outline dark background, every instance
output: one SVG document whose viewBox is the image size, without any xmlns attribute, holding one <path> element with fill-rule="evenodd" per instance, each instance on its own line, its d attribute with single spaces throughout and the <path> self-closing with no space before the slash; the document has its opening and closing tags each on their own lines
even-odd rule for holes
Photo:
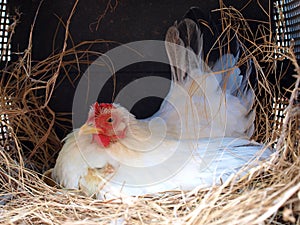
<svg viewBox="0 0 300 225">
<path fill-rule="evenodd" d="M 177 0 L 154 1 L 138 0 L 115 1 L 101 0 L 81 0 L 77 6 L 75 13 L 72 18 L 69 32 L 73 40 L 68 42 L 68 48 L 85 41 L 91 41 L 101 39 L 122 43 L 126 43 L 141 40 L 164 40 L 165 35 L 167 30 L 176 20 L 180 20 L 188 9 L 192 6 L 196 6 L 200 7 L 204 19 L 209 20 L 209 12 L 213 9 L 219 8 L 219 0 L 208 0 L 204 1 L 196 0 L 181 1 Z M 65 30 L 62 24 L 66 22 L 69 16 L 75 1 L 67 0 L 46 0 L 42 1 L 34 0 L 13 0 L 8 2 L 12 16 L 16 8 L 21 13 L 20 22 L 16 29 L 12 43 L 12 52 L 22 52 L 27 48 L 29 33 L 32 26 L 39 4 L 40 8 L 36 18 L 33 34 L 33 41 L 32 58 L 33 62 L 42 60 L 52 55 L 61 51 L 64 38 Z M 117 72 L 117 92 L 135 79 L 146 76 L 158 76 L 170 78 L 170 70 L 168 65 L 150 62 L 131 65 Z M 255 1 L 244 0 L 240 1 L 232 0 L 224 0 L 225 6 L 233 6 L 239 10 L 246 19 L 253 20 L 250 24 L 254 33 L 260 23 L 256 21 L 269 21 L 269 15 L 265 14 L 261 8 L 262 6 L 265 11 L 271 13 L 272 1 L 267 0 Z M 57 113 L 64 112 L 71 113 L 73 97 L 76 87 L 76 80 L 73 86 L 70 81 L 63 76 L 61 76 L 50 103 L 51 108 Z M 130 111 L 139 118 L 144 118 L 152 115 L 159 107 L 163 99 L 153 98 L 144 98 L 136 104 Z M 112 78 L 101 92 L 99 100 L 103 102 L 110 102 L 112 98 L 113 83 Z M 107 44 L 95 45 L 90 48 L 95 51 L 105 52 L 117 46 L 117 43 L 105 43 Z M 209 49 L 215 38 L 206 30 L 204 34 L 205 48 Z M 75 69 L 71 69 L 68 73 L 78 75 L 82 75 L 86 69 L 86 65 L 82 65 L 79 70 Z M 98 18 L 102 15 L 106 8 L 108 3 L 111 4 L 102 20 L 98 23 Z M 58 134 L 62 137 L 66 134 L 58 129 Z M 165 88 L 165 94 L 168 94 L 168 85 Z M 12 59 L 16 60 L 18 56 L 14 55 Z"/>
</svg>

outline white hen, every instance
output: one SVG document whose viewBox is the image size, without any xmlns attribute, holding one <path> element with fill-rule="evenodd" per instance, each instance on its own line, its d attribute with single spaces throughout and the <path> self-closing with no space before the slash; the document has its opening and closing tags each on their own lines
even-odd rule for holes
<svg viewBox="0 0 300 225">
<path fill-rule="evenodd" d="M 70 189 L 79 189 L 88 195 L 96 195 L 99 199 L 117 197 L 124 195 L 139 195 L 171 190 L 190 190 L 196 187 L 208 187 L 226 180 L 231 175 L 236 173 L 240 169 L 245 166 L 244 171 L 257 164 L 257 158 L 267 158 L 270 153 L 269 149 L 263 152 L 263 146 L 245 139 L 228 137 L 222 138 L 204 138 L 196 140 L 182 140 L 169 137 L 160 137 L 160 120 L 153 120 L 149 130 L 147 121 L 137 121 L 125 108 L 114 104 L 111 112 L 107 114 L 114 121 L 121 120 L 120 125 L 116 121 L 114 132 L 122 132 L 126 129 L 126 134 L 117 140 L 111 140 L 106 147 L 100 140 L 111 137 L 98 137 L 105 128 L 105 121 L 96 121 L 95 125 L 89 121 L 86 125 L 67 136 L 65 144 L 60 153 L 52 173 L 52 178 L 63 187 Z M 122 124 L 126 124 L 125 128 Z"/>
<path fill-rule="evenodd" d="M 175 24 L 168 30 L 166 38 L 166 47 L 172 67 L 173 79 L 172 86 L 168 95 L 158 112 L 151 118 L 144 120 L 138 120 L 124 108 L 117 104 L 100 104 L 96 103 L 91 107 L 87 121 L 79 130 L 75 130 L 65 138 L 65 143 L 59 155 L 55 166 L 52 172 L 52 178 L 61 186 L 70 189 L 79 189 L 88 195 L 94 195 L 99 199 L 115 197 L 126 195 L 140 195 L 172 190 L 190 190 L 197 187 L 206 187 L 223 182 L 231 175 L 236 174 L 240 169 L 242 175 L 246 172 L 260 160 L 266 158 L 271 154 L 270 150 L 255 142 L 250 141 L 246 136 L 252 136 L 254 115 L 252 110 L 253 94 L 251 90 L 246 88 L 247 73 L 243 77 L 236 65 L 238 56 L 227 54 L 221 57 L 211 70 L 202 62 L 202 37 L 198 27 L 191 19 L 185 19 L 179 25 Z"/>
</svg>

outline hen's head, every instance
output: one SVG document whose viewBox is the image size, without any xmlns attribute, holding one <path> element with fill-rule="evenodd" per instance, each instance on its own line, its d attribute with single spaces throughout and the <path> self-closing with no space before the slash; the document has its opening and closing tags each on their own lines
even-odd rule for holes
<svg viewBox="0 0 300 225">
<path fill-rule="evenodd" d="M 104 147 L 109 147 L 110 144 L 117 141 L 119 139 L 125 138 L 127 126 L 129 121 L 129 117 L 132 116 L 126 109 L 116 104 L 104 103 L 99 104 L 98 101 L 91 106 L 89 113 L 88 118 L 86 122 L 80 129 L 79 133 L 80 135 L 89 134 L 93 134 L 93 141 L 95 141 L 100 145 Z"/>
</svg>

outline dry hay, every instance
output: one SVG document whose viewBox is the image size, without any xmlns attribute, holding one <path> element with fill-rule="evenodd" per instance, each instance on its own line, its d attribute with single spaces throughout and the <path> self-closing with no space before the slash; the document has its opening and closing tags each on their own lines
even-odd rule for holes
<svg viewBox="0 0 300 225">
<path fill-rule="evenodd" d="M 0 180 L 1 186 L 0 201 L 0 224 L 164 224 L 300 224 L 300 152 L 299 143 L 300 135 L 299 128 L 300 106 L 297 100 L 299 88 L 300 70 L 293 52 L 293 46 L 282 48 L 273 43 L 269 24 L 262 24 L 258 32 L 265 33 L 262 37 L 267 37 L 271 39 L 259 40 L 255 39 L 255 34 L 248 32 L 239 33 L 239 37 L 245 42 L 251 42 L 252 47 L 248 49 L 248 57 L 252 57 L 259 79 L 257 99 L 257 108 L 259 115 L 257 119 L 257 129 L 254 138 L 272 146 L 274 140 L 278 140 L 275 153 L 269 161 L 254 170 L 237 183 L 229 181 L 218 187 L 187 192 L 168 192 L 150 196 L 122 199 L 118 202 L 109 201 L 105 202 L 82 196 L 77 193 L 48 186 L 41 178 L 41 174 L 35 171 L 43 171 L 53 164 L 55 155 L 60 147 L 60 142 L 52 128 L 60 117 L 52 111 L 48 104 L 58 77 L 63 75 L 68 76 L 68 68 L 77 67 L 85 62 L 86 54 L 99 54 L 88 50 L 91 43 L 86 43 L 67 49 L 65 44 L 62 52 L 37 63 L 31 62 L 31 36 L 28 49 L 18 62 L 2 71 L 1 82 L 1 106 L 2 114 L 9 115 L 10 123 L 6 124 L 12 133 L 9 141 L 10 151 L 1 149 L 0 154 L 1 159 Z M 270 115 L 274 114 L 271 103 L 278 87 L 271 85 L 267 78 L 274 68 L 275 64 L 284 58 L 290 60 L 296 68 L 295 74 L 296 82 L 289 90 L 290 98 L 284 113 L 285 117 L 281 128 L 275 127 Z M 240 30 L 241 26 L 247 29 L 247 22 L 238 11 L 232 8 L 221 8 L 224 32 L 230 29 Z M 68 27 L 71 21 L 72 13 L 65 26 L 66 30 L 65 43 L 68 38 Z M 33 147 L 29 152 L 23 142 L 29 140 Z M 262 68 L 261 62 L 268 63 L 270 67 Z M 12 104 L 3 104 L 8 98 Z M 79 50 L 83 46 L 87 49 L 84 51 Z M 72 60 L 66 60 L 70 54 Z M 277 100 L 283 96 L 276 96 Z M 77 79 L 71 76 L 70 80 Z M 75 3 L 73 13 L 76 7 Z"/>
</svg>

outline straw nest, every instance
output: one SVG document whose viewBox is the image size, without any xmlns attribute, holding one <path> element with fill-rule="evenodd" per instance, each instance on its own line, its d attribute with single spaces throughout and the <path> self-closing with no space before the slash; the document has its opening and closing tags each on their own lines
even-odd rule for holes
<svg viewBox="0 0 300 225">
<path fill-rule="evenodd" d="M 2 122 L 11 133 L 7 139 L 6 145 L 10 149 L 0 148 L 0 183 L 1 187 L 0 202 L 0 224 L 146 224 L 300 224 L 300 150 L 299 143 L 300 135 L 299 126 L 300 108 L 298 96 L 300 76 L 300 69 L 293 51 L 293 43 L 288 47 L 279 47 L 274 42 L 270 30 L 270 24 L 262 24 L 259 28 L 260 36 L 249 31 L 247 22 L 238 11 L 232 8 L 220 8 L 221 12 L 224 32 L 234 29 L 242 41 L 250 43 L 252 47 L 247 49 L 247 57 L 252 57 L 258 77 L 257 97 L 256 101 L 258 114 L 254 139 L 259 140 L 269 146 L 276 144 L 275 152 L 271 159 L 257 168 L 237 183 L 226 182 L 222 186 L 205 189 L 194 190 L 190 192 L 168 192 L 150 196 L 122 199 L 117 202 L 102 201 L 82 196 L 77 193 L 51 187 L 43 181 L 41 173 L 53 165 L 57 153 L 61 147 L 61 143 L 53 129 L 64 117 L 55 113 L 49 106 L 53 90 L 57 85 L 57 77 L 62 76 L 68 76 L 68 69 L 87 63 L 85 55 L 90 54 L 99 54 L 88 50 L 91 43 L 86 42 L 68 49 L 64 44 L 62 51 L 42 61 L 34 63 L 31 60 L 31 35 L 29 39 L 29 45 L 27 50 L 17 62 L 1 71 L 0 100 L 1 114 L 9 117 L 9 123 Z M 286 92 L 290 94 L 284 112 L 284 119 L 280 127 L 276 125 L 274 117 L 274 99 L 282 99 L 285 93 L 275 94 L 280 87 L 270 84 L 267 77 L 274 72 L 276 64 L 284 59 L 289 60 L 295 67 L 295 82 Z M 65 43 L 69 38 L 68 30 L 72 15 L 76 8 L 76 3 L 66 24 Z M 68 77 L 71 81 L 77 77 Z M 244 32 L 239 32 L 242 27 Z"/>
</svg>

